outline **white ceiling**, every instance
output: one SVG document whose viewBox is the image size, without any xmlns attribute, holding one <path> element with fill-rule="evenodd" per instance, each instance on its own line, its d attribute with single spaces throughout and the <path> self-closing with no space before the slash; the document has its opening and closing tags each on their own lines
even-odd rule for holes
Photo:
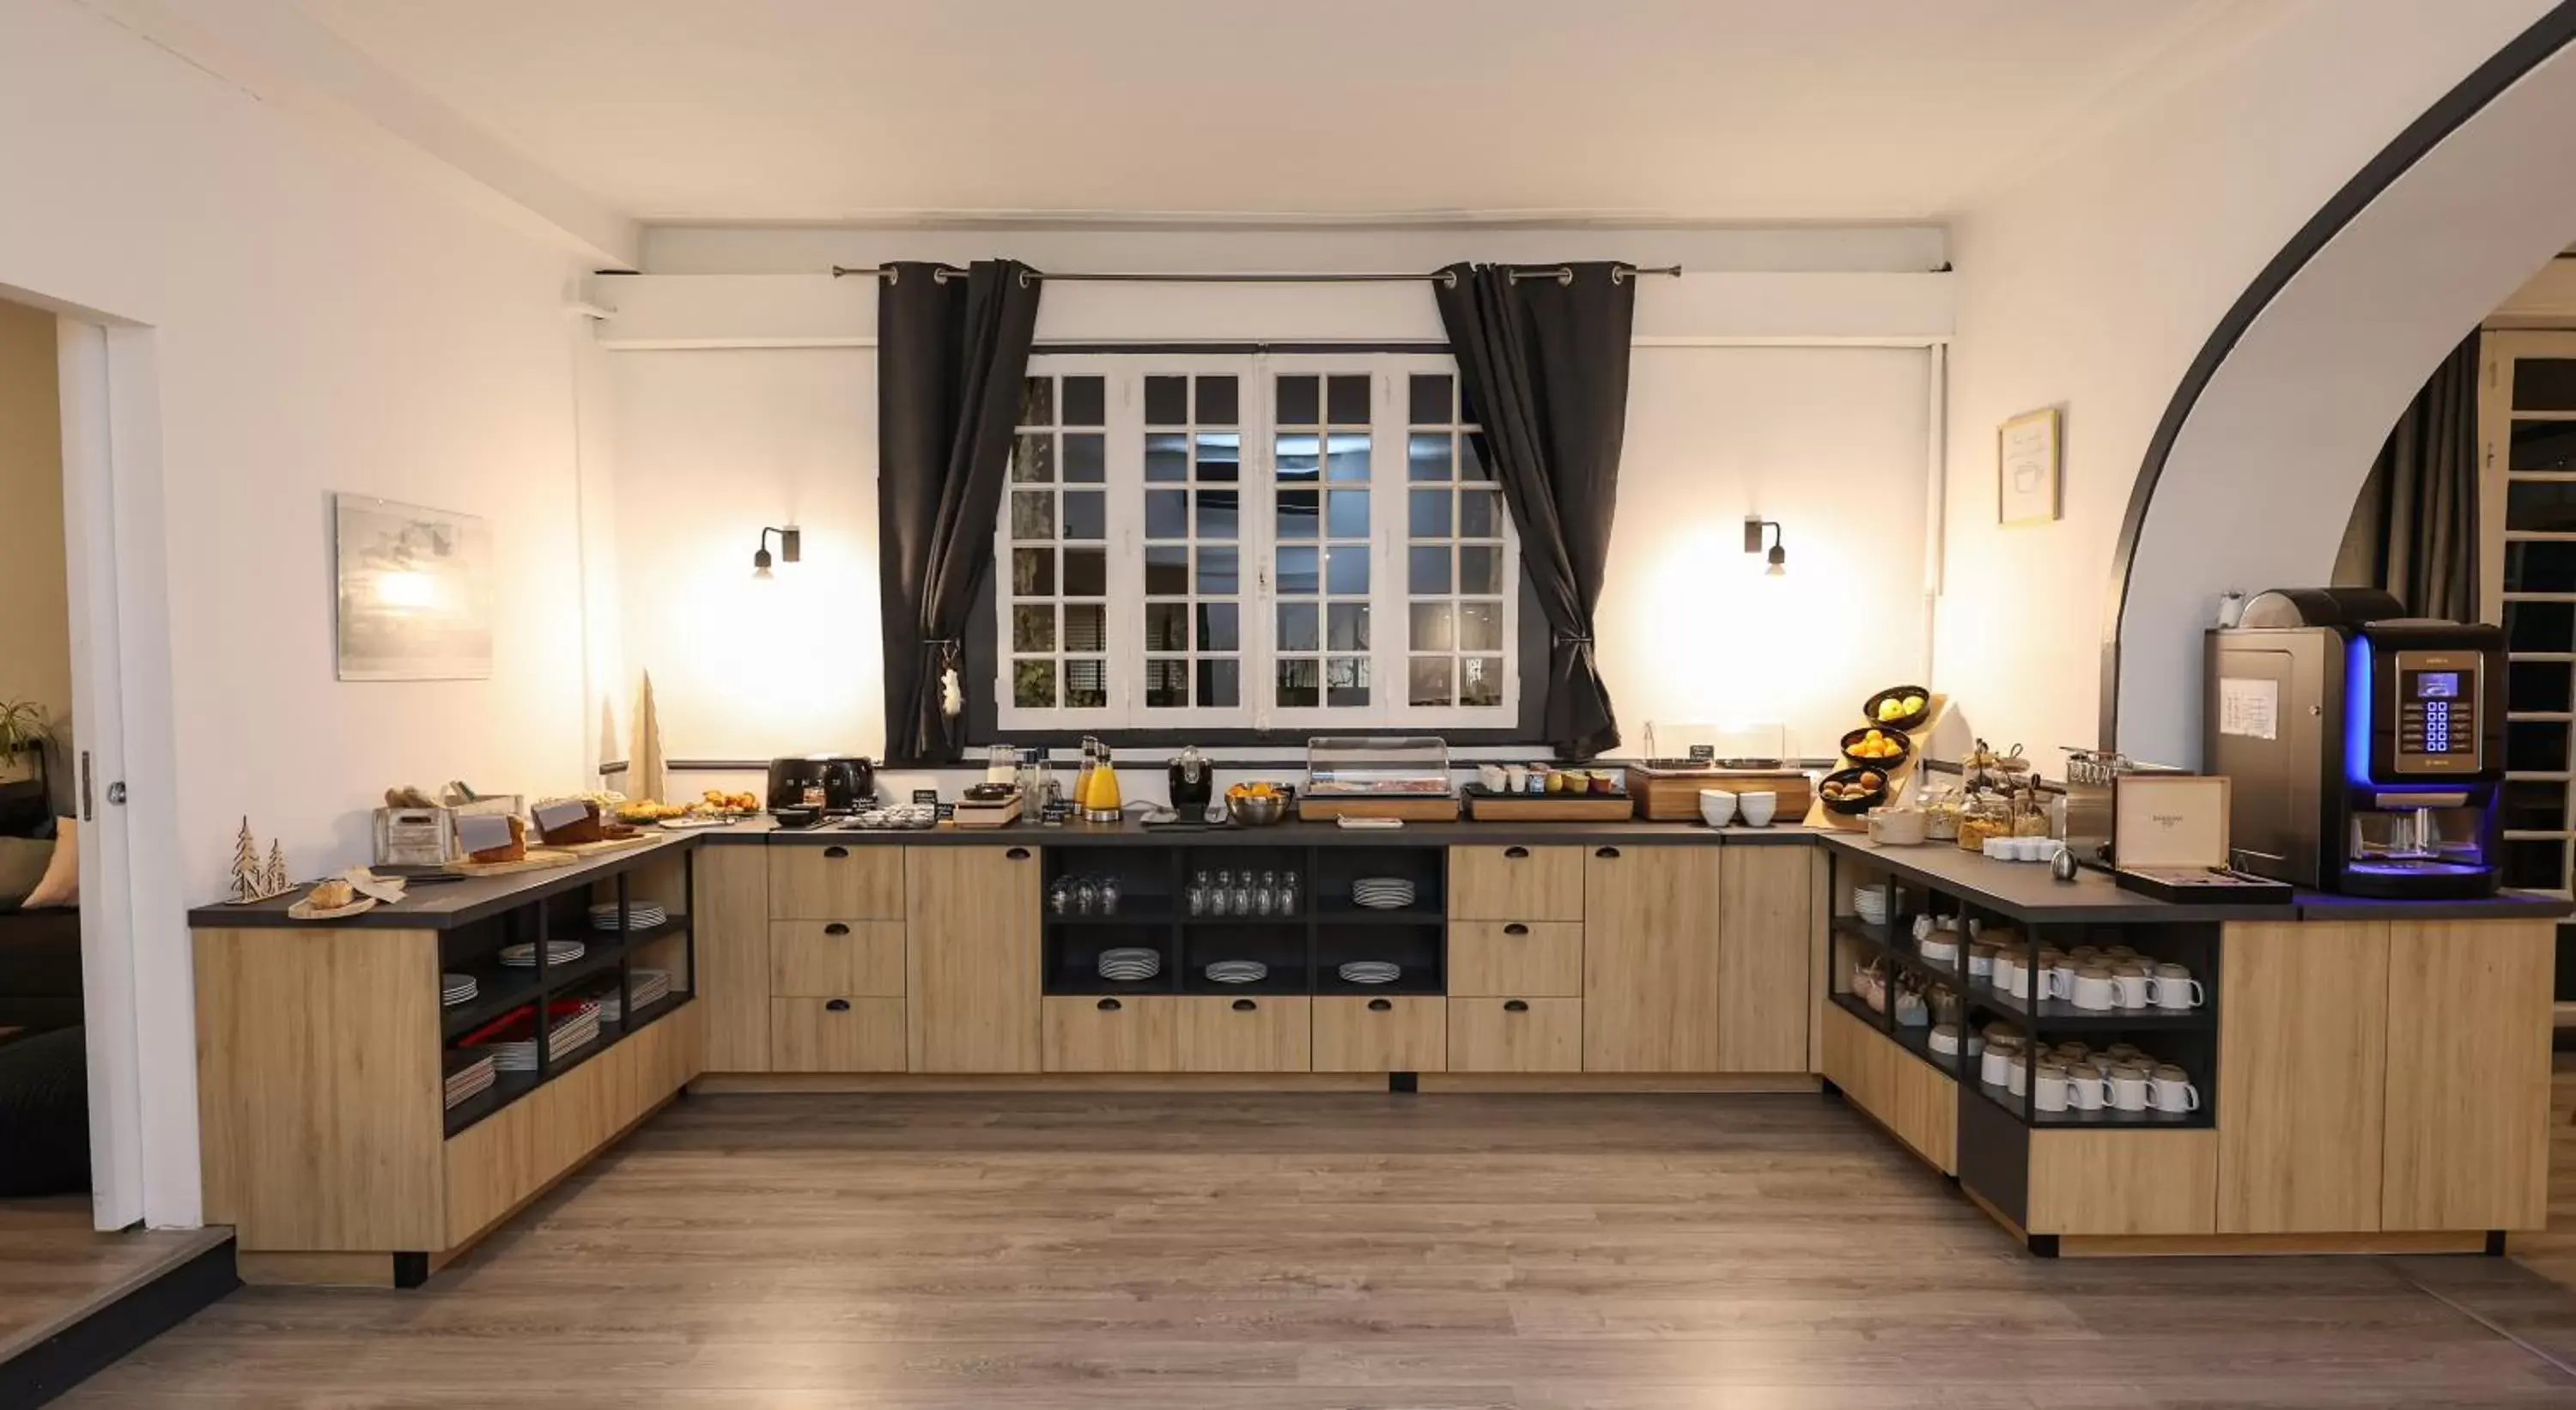
<svg viewBox="0 0 2576 1410">
<path fill-rule="evenodd" d="M 381 65 L 577 188 L 644 221 L 881 221 L 986 217 L 1208 219 L 1907 220 L 1939 216 L 2127 87 L 2152 80 L 2221 9 L 2276 8 L 2272 0 L 1389 0 L 446 0 L 297 0 L 307 12 Z"/>
</svg>

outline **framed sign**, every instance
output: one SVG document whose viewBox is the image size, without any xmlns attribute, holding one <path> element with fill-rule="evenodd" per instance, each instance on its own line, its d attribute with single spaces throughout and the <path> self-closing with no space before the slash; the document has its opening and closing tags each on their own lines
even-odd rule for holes
<svg viewBox="0 0 2576 1410">
<path fill-rule="evenodd" d="M 1999 429 L 1999 483 L 1998 522 L 2004 526 L 2049 522 L 2060 518 L 2060 412 L 2054 407 L 2019 415 L 2003 423 Z"/>
</svg>

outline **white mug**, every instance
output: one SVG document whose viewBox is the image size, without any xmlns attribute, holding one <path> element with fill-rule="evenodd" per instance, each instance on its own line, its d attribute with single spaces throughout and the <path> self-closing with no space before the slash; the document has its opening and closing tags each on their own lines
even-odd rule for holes
<svg viewBox="0 0 2576 1410">
<path fill-rule="evenodd" d="M 2010 952 L 1997 952 L 1991 957 L 1990 968 L 1985 978 L 1995 988 L 2008 991 L 2012 989 L 2018 969 L 2016 958 Z"/>
<path fill-rule="evenodd" d="M 2053 1080 L 2040 1082 L 2032 1096 L 2032 1104 L 2036 1110 L 2044 1112 L 2064 1112 L 2068 1107 L 2071 1094 L 2077 1084 L 2070 1080 Z"/>
<path fill-rule="evenodd" d="M 1955 967 L 1958 959 L 1958 943 L 1954 936 L 1947 932 L 1937 932 L 1919 939 L 1918 947 L 1921 956 L 1925 961 L 1936 964 Z"/>
<path fill-rule="evenodd" d="M 2046 999 L 2072 999 L 2077 977 L 2073 961 L 2062 961 L 2042 971 L 2039 997 Z"/>
<path fill-rule="evenodd" d="M 2179 966 L 2166 965 L 2147 979 L 2147 989 L 2150 1002 L 2157 1007 L 2175 1010 L 2185 1010 L 2198 1007 L 2205 1002 L 2205 989 L 2201 982 L 2181 974 L 2167 975 L 2164 970 L 2180 970 Z"/>
<path fill-rule="evenodd" d="M 2067 1079 L 2065 1084 L 2068 1108 L 2083 1111 L 2096 1111 L 2102 1109 L 2113 1100 L 2112 1083 L 2088 1069 L 2084 1075 Z"/>
<path fill-rule="evenodd" d="M 2112 1096 L 2111 1104 L 2115 1109 L 2125 1112 L 2142 1112 L 2150 1108 L 2153 1097 L 2152 1078 L 2132 1072 L 2114 1076 L 2110 1079 Z"/>
<path fill-rule="evenodd" d="M 1990 859 L 2011 860 L 2011 839 L 2007 837 L 1986 837 L 1981 844 L 1982 854 Z"/>
<path fill-rule="evenodd" d="M 1914 917 L 1911 929 L 1912 935 L 1917 942 L 1921 942 L 1933 934 L 1937 928 L 1933 917 L 1928 914 L 1919 914 Z"/>
<path fill-rule="evenodd" d="M 2115 1006 L 2122 1009 L 2140 1009 L 2150 1006 L 2151 982 L 2147 976 L 2114 974 Z"/>
<path fill-rule="evenodd" d="M 1960 1042 L 1958 1029 L 1953 1025 L 1944 1023 L 1933 1026 L 1927 1035 L 1926 1044 L 1932 1051 L 1948 1055 L 1956 1055 Z"/>
<path fill-rule="evenodd" d="M 1988 1045 L 1981 1056 L 1980 1078 L 1988 1086 L 2007 1086 L 2010 1081 L 2014 1054 L 2009 1051 Z"/>
<path fill-rule="evenodd" d="M 2028 1063 L 2026 1057 L 2017 1055 L 2011 1060 L 2007 1073 L 2007 1088 L 2012 1095 L 2019 1096 L 2026 1092 L 2028 1080 Z"/>
<path fill-rule="evenodd" d="M 2166 1069 L 2159 1069 L 2151 1079 L 2151 1105 L 2156 1110 L 2175 1114 L 2197 1111 L 2202 1103 L 2196 1088 L 2185 1077 L 2168 1075 Z"/>
<path fill-rule="evenodd" d="M 2033 971 L 2016 965 L 2009 967 L 2009 984 L 1998 983 L 1998 987 L 2004 988 L 2015 998 L 2027 1000 L 2031 997 L 2034 978 Z"/>
<path fill-rule="evenodd" d="M 2114 1007 L 2117 995 L 2115 982 L 2106 975 L 2087 975 L 2079 973 L 2073 976 L 2066 998 L 2076 1007 L 2090 1011 L 2107 1011 Z M 2052 981 L 2056 972 L 2052 970 Z"/>
</svg>

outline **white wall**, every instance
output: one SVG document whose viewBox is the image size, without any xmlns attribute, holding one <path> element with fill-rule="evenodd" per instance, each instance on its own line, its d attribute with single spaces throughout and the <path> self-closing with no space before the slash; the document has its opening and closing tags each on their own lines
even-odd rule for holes
<svg viewBox="0 0 2576 1410">
<path fill-rule="evenodd" d="M 0 300 L 0 507 L 0 646 L 0 703 L 32 701 L 44 707 L 53 721 L 69 729 L 72 691 L 63 508 L 62 445 L 58 392 L 56 318 L 52 313 Z"/>
<path fill-rule="evenodd" d="M 1640 348 L 1635 352 L 1612 572 L 1601 604 L 1598 647 L 1630 748 L 1642 746 L 1645 721 L 1782 720 L 1802 752 L 1828 752 L 1871 689 L 1922 676 L 1928 642 L 1921 597 L 1928 351 L 1872 348 Z M 666 753 L 674 758 L 754 758 L 817 748 L 883 753 L 875 536 L 875 399 L 873 350 L 830 348 L 611 353 L 617 407 L 619 540 L 627 665 L 652 672 Z M 1742 548 L 1742 518 L 1756 510 L 1785 524 L 1793 572 L 1771 580 Z M 802 524 L 804 562 L 761 583 L 748 575 L 761 524 Z"/>
<path fill-rule="evenodd" d="M 387 784 L 466 778 L 485 788 L 545 791 L 583 783 L 583 581 L 574 466 L 573 325 L 561 309 L 579 271 L 563 253 L 465 211 L 411 174 L 399 174 L 69 0 L 16 0 L 0 7 L 0 288 L 148 328 L 158 380 L 158 482 L 165 541 L 121 544 L 137 561 L 164 560 L 168 602 L 121 604 L 129 614 L 168 613 L 176 794 L 138 788 L 129 812 L 136 825 L 173 829 L 182 844 L 174 894 L 200 902 L 220 896 L 230 837 L 245 812 L 262 834 L 283 836 L 291 870 L 304 877 L 368 858 L 368 811 Z M 496 532 L 500 601 L 490 681 L 346 685 L 334 681 L 328 495 L 353 490 L 486 516 Z M 197 1201 L 188 938 L 176 906 L 135 915 L 135 968 L 151 985 L 140 1001 L 150 1219 L 193 1224 Z"/>
<path fill-rule="evenodd" d="M 1945 594 L 1937 614 L 1938 674 L 1963 697 L 1971 724 L 1998 743 L 2021 741 L 2050 763 L 2055 745 L 2096 743 L 2108 574 L 2123 511 L 2153 429 L 2186 368 L 2227 307 L 2300 225 L 2393 136 L 2466 73 L 2549 7 L 2544 0 L 2333 0 L 2307 0 L 2266 18 L 2211 64 L 2175 75 L 2149 102 L 2119 114 L 1965 212 L 1952 231 L 1962 286 L 1952 364 Z M 2051 405 L 2065 408 L 2065 519 L 2049 527 L 2002 529 L 1995 524 L 1995 429 L 2008 416 Z M 2147 758 L 2177 759 L 2197 729 L 2198 700 L 2189 680 L 2157 668 L 2139 676 L 2119 742 Z M 2325 581 L 2335 535 L 2275 535 L 2261 522 L 2212 513 L 2176 527 L 2187 536 L 2226 532 L 2270 561 L 2239 561 L 2238 571 L 2287 583 Z M 2338 531 L 2352 503 L 2349 488 L 2312 507 Z M 2374 441 L 2396 414 L 2369 408 Z M 2324 544 L 2324 559 L 2304 551 L 2310 537 Z"/>
</svg>

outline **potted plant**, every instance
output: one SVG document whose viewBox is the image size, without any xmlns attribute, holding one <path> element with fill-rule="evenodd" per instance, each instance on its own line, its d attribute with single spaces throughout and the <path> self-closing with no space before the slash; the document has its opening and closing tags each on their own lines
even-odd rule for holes
<svg viewBox="0 0 2576 1410">
<path fill-rule="evenodd" d="M 42 778 L 45 766 L 45 751 L 54 738 L 55 728 L 45 708 L 35 701 L 0 701 L 0 784 Z"/>
</svg>

